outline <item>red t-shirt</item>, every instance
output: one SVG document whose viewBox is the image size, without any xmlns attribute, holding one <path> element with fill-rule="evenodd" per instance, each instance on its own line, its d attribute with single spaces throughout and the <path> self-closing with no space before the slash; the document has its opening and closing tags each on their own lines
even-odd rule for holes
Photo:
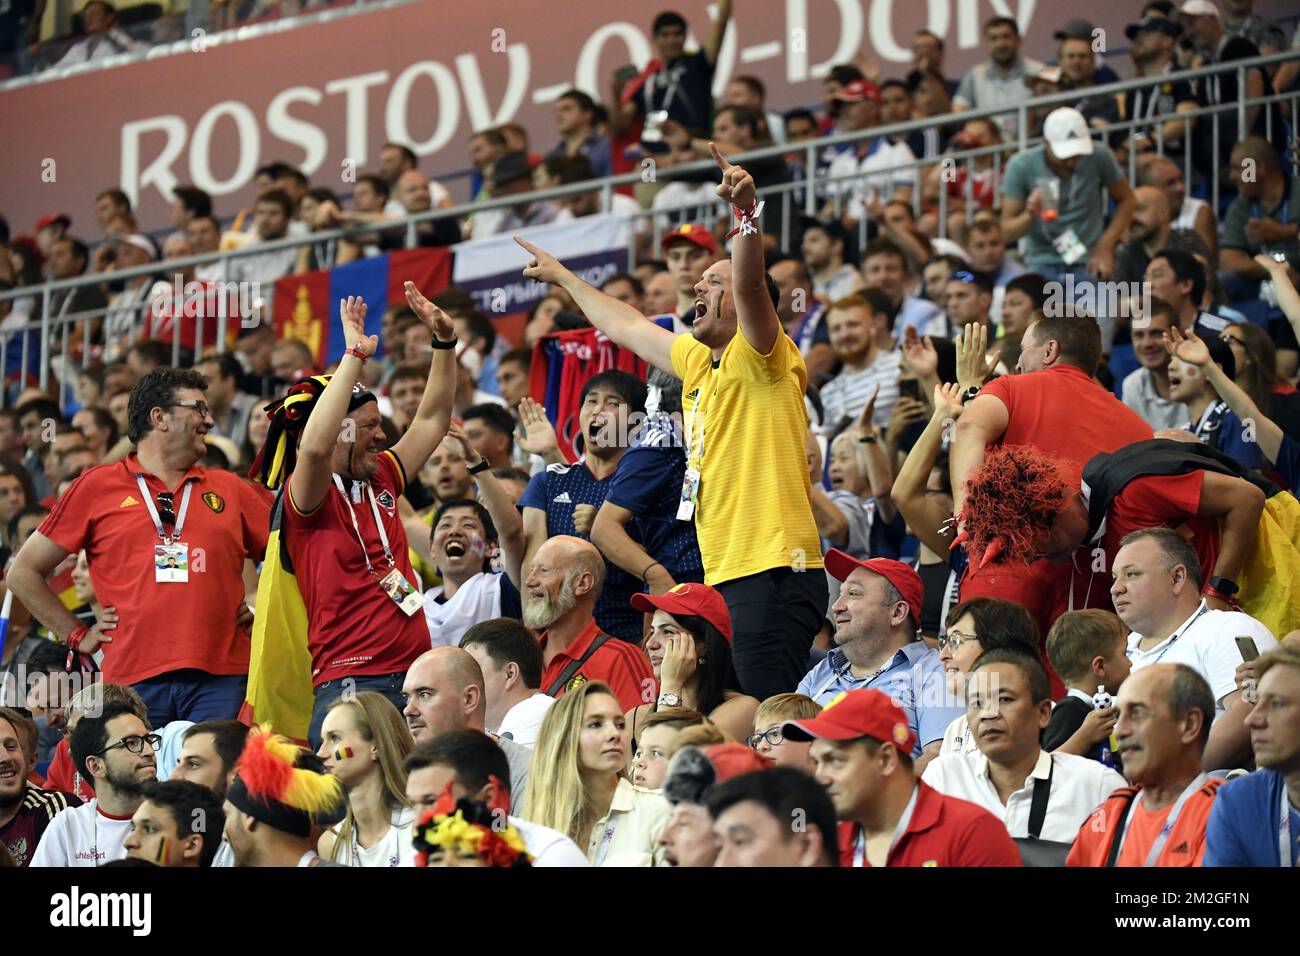
<svg viewBox="0 0 1300 956">
<path fill-rule="evenodd" d="M 1065 863 L 1072 867 L 1104 867 L 1113 841 L 1123 825 L 1123 818 L 1131 798 L 1137 805 L 1133 807 L 1128 830 L 1115 865 L 1123 867 L 1142 867 L 1172 808 L 1172 804 L 1154 813 L 1143 808 L 1139 787 L 1126 787 L 1116 790 L 1082 825 Z M 1157 867 L 1200 867 L 1204 855 L 1206 825 L 1218 789 L 1224 781 L 1213 777 L 1187 799 L 1162 851 L 1155 861 Z"/>
<path fill-rule="evenodd" d="M 970 802 L 945 795 L 918 780 L 919 793 L 906 831 L 888 855 L 887 867 L 1021 867 L 1022 863 L 1019 851 L 1003 823 L 986 810 Z M 859 827 L 856 823 L 842 822 L 838 828 L 841 867 L 853 867 Z M 869 868 L 864 854 L 862 865 Z"/>
<path fill-rule="evenodd" d="M 657 699 L 657 687 L 649 660 L 639 647 L 617 638 L 612 638 L 604 643 L 578 670 L 564 686 L 551 693 L 556 698 L 588 681 L 602 681 L 609 684 L 625 711 Z M 600 632 L 594 617 L 565 649 L 558 652 L 544 670 L 542 676 L 542 690 L 547 691 L 573 660 L 580 659 Z M 543 632 L 539 640 L 545 652 L 548 632 Z"/>
<path fill-rule="evenodd" d="M 72 793 L 84 804 L 95 797 L 93 790 L 80 775 L 71 759 L 69 738 L 65 736 L 58 743 L 47 770 L 45 789 Z"/>
<path fill-rule="evenodd" d="M 431 648 L 431 639 L 423 612 L 408 617 L 380 586 L 380 579 L 390 573 L 368 495 L 364 491 L 355 505 L 331 483 L 324 500 L 309 514 L 304 514 L 292 503 L 293 476 L 288 481 L 289 506 L 284 509 L 283 536 L 307 611 L 314 686 L 346 676 L 386 675 L 405 671 L 418 655 Z M 379 456 L 379 467 L 370 481 L 397 569 L 413 587 L 417 586 L 409 555 L 408 540 L 397 510 L 397 500 L 405 486 L 405 475 L 395 455 L 386 451 Z M 375 575 L 368 570 L 353 524 L 353 513 Z"/>
<path fill-rule="evenodd" d="M 217 675 L 240 675 L 249 672 L 250 633 L 236 624 L 237 612 L 245 597 L 243 570 L 245 558 L 260 559 L 264 552 L 269 528 L 269 506 L 253 485 L 231 472 L 192 467 L 174 493 L 174 508 L 179 514 L 185 483 L 194 483 L 180 539 L 189 547 L 189 582 L 161 584 L 155 580 L 155 547 L 159 539 L 135 478 L 142 468 L 134 452 L 122 461 L 89 469 L 70 486 L 37 530 L 71 554 L 84 548 L 96 596 L 104 607 L 115 607 L 120 618 L 111 643 L 104 644 L 103 679 L 112 683 L 133 684 L 164 673 L 191 668 Z M 156 477 L 143 476 L 153 498 L 167 490 Z"/>
</svg>

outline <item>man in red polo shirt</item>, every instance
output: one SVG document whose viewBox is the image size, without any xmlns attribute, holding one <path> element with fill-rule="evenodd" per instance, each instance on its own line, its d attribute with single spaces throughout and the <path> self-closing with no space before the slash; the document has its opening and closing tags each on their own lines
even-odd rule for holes
<svg viewBox="0 0 1300 956">
<path fill-rule="evenodd" d="M 204 399 L 205 379 L 197 372 L 160 366 L 140 379 L 133 388 L 128 407 L 129 436 L 137 449 L 122 461 L 92 468 L 71 485 L 16 558 L 7 579 L 16 597 L 71 650 L 88 656 L 102 649 L 104 681 L 133 685 L 146 704 L 154 728 L 179 719 L 196 721 L 234 718 L 242 703 L 249 664 L 249 617 L 242 574 L 246 559 L 258 560 L 266 548 L 270 504 L 254 486 L 231 472 L 201 468 L 206 434 L 214 423 Z M 68 555 L 84 549 L 104 615 L 92 628 L 79 623 L 46 581 Z"/>
<path fill-rule="evenodd" d="M 955 429 L 950 459 L 955 514 L 960 515 L 966 497 L 966 481 L 978 470 L 988 449 L 1027 444 L 1062 461 L 1076 476 L 1094 455 L 1154 437 L 1150 425 L 1091 378 L 1101 359 L 1101 335 L 1096 321 L 1064 307 L 1062 315 L 1036 313 L 1023 338 L 1018 375 L 995 378 L 966 403 Z M 984 554 L 970 554 L 970 568 L 962 582 L 960 600 L 989 595 L 1022 604 L 1036 620 L 1043 648 L 1052 622 L 1072 606 L 1109 608 L 1109 575 L 1100 572 L 1070 599 L 1070 569 L 1042 560 L 1031 565 L 990 563 L 983 566 Z M 969 328 L 958 349 L 982 351 L 979 334 Z M 1051 678 L 1054 698 L 1062 696 L 1065 690 L 1043 653 L 1042 658 Z"/>
<path fill-rule="evenodd" d="M 593 616 L 594 608 L 604 583 L 605 563 L 595 546 L 577 537 L 560 535 L 547 540 L 538 550 L 525 578 L 523 594 L 523 623 L 538 632 L 543 654 L 542 691 L 555 698 L 584 683 L 598 680 L 608 683 L 625 711 L 657 698 L 656 682 L 648 658 L 639 647 L 602 633 Z"/>
<path fill-rule="evenodd" d="M 351 296 L 339 304 L 346 348 L 334 374 L 300 380 L 273 413 L 266 444 L 255 467 L 268 487 L 276 487 L 286 471 L 281 542 L 288 552 L 306 610 L 314 701 L 308 735 L 313 748 L 320 745 L 320 727 L 331 704 L 345 693 L 370 690 L 384 694 L 400 711 L 405 704 L 401 691 L 406 669 L 430 644 L 421 591 L 409 557 L 408 540 L 396 505 L 410 475 L 416 475 L 448 431 L 456 379 L 454 324 L 409 281 L 405 284 L 408 303 L 432 334 L 433 363 L 419 407 L 403 436 L 387 451 L 375 395 L 358 384 L 364 364 L 378 349 L 378 337 L 365 334 L 366 304 Z"/>
<path fill-rule="evenodd" d="M 830 702 L 816 718 L 782 724 L 786 740 L 811 741 L 810 756 L 815 763 L 817 780 L 826 787 L 840 819 L 839 839 L 842 866 L 940 866 L 1019 867 L 1022 859 L 1003 822 L 975 804 L 943 795 L 923 783 L 914 773 L 911 755 L 916 740 L 905 713 L 879 690 L 851 690 Z"/>
</svg>

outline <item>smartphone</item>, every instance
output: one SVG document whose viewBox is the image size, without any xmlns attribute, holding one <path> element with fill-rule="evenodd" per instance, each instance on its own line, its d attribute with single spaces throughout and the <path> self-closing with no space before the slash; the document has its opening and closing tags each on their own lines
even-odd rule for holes
<svg viewBox="0 0 1300 956">
<path fill-rule="evenodd" d="M 1242 656 L 1243 662 L 1247 662 L 1255 660 L 1259 655 L 1257 647 L 1253 638 L 1246 636 L 1236 636 L 1235 641 Z"/>
<path fill-rule="evenodd" d="M 902 379 L 898 382 L 899 386 L 900 397 L 906 397 L 911 398 L 917 401 L 922 401 L 920 384 L 918 379 Z"/>
</svg>

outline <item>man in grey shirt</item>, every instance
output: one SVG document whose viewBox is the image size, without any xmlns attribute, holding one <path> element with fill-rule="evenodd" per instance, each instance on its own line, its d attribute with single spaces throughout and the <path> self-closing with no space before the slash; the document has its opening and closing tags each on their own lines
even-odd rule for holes
<svg viewBox="0 0 1300 956">
<path fill-rule="evenodd" d="M 1044 143 L 1017 154 L 1008 162 L 1003 183 L 1002 229 L 1007 241 L 1022 239 L 1023 261 L 1031 270 L 1063 283 L 1067 274 L 1072 277 L 1074 296 L 1066 286 L 1066 298 L 1077 302 L 1087 286 L 1112 278 L 1117 243 L 1127 234 L 1136 205 L 1134 194 L 1109 147 L 1092 141 L 1084 116 L 1072 108 L 1060 108 L 1049 114 L 1044 123 Z M 1115 316 L 1098 315 L 1104 353 L 1108 351 L 1114 334 Z M 1110 223 L 1106 226 L 1107 193 L 1118 204 Z"/>
<path fill-rule="evenodd" d="M 996 16 L 987 22 L 984 29 L 989 60 L 973 67 L 962 77 L 952 101 L 953 112 L 1002 106 L 1014 107 L 1032 95 L 1025 78 L 1035 75 L 1044 66 L 1039 61 L 1020 57 L 1021 39 L 1016 21 L 1010 17 Z M 1018 114 L 1012 112 L 996 118 L 1007 140 L 1018 139 Z"/>
<path fill-rule="evenodd" d="M 1177 324 L 1177 316 L 1171 305 L 1156 298 L 1152 302 L 1150 315 L 1133 319 L 1132 331 L 1133 347 L 1139 367 L 1124 378 L 1121 390 L 1122 400 L 1151 426 L 1154 431 L 1167 428 L 1190 429 L 1190 419 L 1187 406 L 1171 399 L 1168 372 L 1170 357 L 1163 341 L 1163 335 Z"/>
</svg>

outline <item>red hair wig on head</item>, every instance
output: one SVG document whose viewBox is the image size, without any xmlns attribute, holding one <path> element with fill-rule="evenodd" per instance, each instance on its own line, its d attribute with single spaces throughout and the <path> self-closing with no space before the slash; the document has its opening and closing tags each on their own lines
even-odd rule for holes
<svg viewBox="0 0 1300 956">
<path fill-rule="evenodd" d="M 961 520 L 972 565 L 978 568 L 998 558 L 1029 563 L 1037 557 L 1035 542 L 1041 536 L 1049 532 L 1057 516 L 1070 501 L 1073 491 L 1061 463 L 1030 446 L 1001 447 L 988 453 L 983 464 L 967 481 L 966 497 Z"/>
</svg>

